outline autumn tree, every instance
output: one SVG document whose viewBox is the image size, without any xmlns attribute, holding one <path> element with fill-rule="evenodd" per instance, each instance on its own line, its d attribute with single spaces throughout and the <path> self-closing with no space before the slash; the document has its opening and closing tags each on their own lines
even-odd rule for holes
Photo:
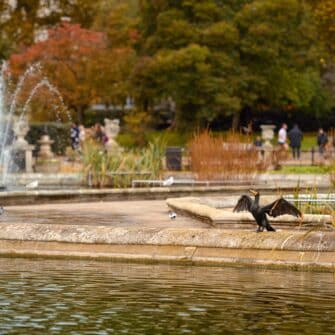
<svg viewBox="0 0 335 335">
<path fill-rule="evenodd" d="M 90 28 L 95 18 L 97 9 L 101 0 L 92 1 L 90 0 L 75 0 L 71 1 L 65 0 L 46 1 L 40 0 L 17 0 L 13 1 L 9 0 L 0 0 L 0 57 L 5 58 L 14 50 L 31 45 L 43 35 L 44 30 L 52 27 L 65 19 L 73 23 L 77 23 L 86 28 Z"/>
<path fill-rule="evenodd" d="M 106 41 L 103 33 L 93 31 L 82 28 L 77 24 L 66 24 L 64 23 L 48 31 L 48 38 L 44 41 L 38 42 L 29 47 L 21 53 L 12 55 L 10 59 L 10 65 L 14 75 L 18 76 L 31 64 L 38 62 L 41 64 L 44 73 L 50 82 L 54 84 L 59 90 L 63 98 L 65 103 L 70 109 L 78 120 L 82 120 L 86 109 L 93 101 L 99 98 L 99 93 L 97 89 L 95 77 L 101 77 L 107 66 L 106 62 L 101 62 L 102 56 L 106 57 Z"/>
</svg>

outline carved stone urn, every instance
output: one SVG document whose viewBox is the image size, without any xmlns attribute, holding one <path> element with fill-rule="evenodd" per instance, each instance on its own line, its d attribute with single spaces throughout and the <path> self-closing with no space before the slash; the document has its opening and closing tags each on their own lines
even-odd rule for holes
<svg viewBox="0 0 335 335">
<path fill-rule="evenodd" d="M 120 128 L 119 119 L 115 119 L 111 120 L 106 118 L 104 120 L 104 130 L 106 135 L 108 139 L 106 143 L 105 144 L 106 149 L 110 152 L 122 152 L 122 148 L 119 145 L 115 140 L 120 130 Z"/>
<path fill-rule="evenodd" d="M 54 153 L 52 151 L 51 146 L 54 141 L 50 139 L 49 135 L 44 135 L 39 139 L 41 140 L 37 141 L 40 146 L 37 156 L 35 168 L 36 172 L 47 173 L 55 173 L 59 172 L 60 167 L 60 163 L 59 159 L 55 157 Z"/>
<path fill-rule="evenodd" d="M 262 132 L 261 133 L 262 138 L 264 141 L 264 149 L 270 149 L 270 151 L 273 147 L 271 143 L 271 141 L 274 137 L 274 130 L 276 126 L 274 125 L 261 125 L 260 127 Z"/>
</svg>

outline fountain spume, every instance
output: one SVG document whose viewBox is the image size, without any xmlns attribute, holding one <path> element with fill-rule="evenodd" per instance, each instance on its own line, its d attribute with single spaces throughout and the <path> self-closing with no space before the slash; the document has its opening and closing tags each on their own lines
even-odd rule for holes
<svg viewBox="0 0 335 335">
<path fill-rule="evenodd" d="M 18 109 L 17 101 L 27 80 L 33 75 L 38 73 L 41 74 L 41 67 L 40 63 L 36 63 L 30 66 L 19 79 L 17 84 L 11 95 L 7 93 L 6 76 L 8 73 L 8 68 L 7 63 L 4 62 L 1 67 L 0 78 L 0 189 L 6 189 L 8 174 L 17 171 L 17 167 L 13 159 L 14 151 L 23 143 L 24 137 L 19 135 L 16 130 L 21 128 L 25 130 L 24 136 L 29 130 L 27 114 L 29 105 L 33 98 L 42 87 L 47 87 L 50 93 L 56 96 L 60 104 L 53 107 L 56 112 L 57 121 L 61 121 L 59 112 L 62 108 L 71 122 L 71 117 L 64 104 L 63 99 L 57 88 L 52 85 L 47 78 L 44 78 L 37 83 L 32 89 L 26 101 Z M 13 134 L 13 130 L 17 138 L 16 140 Z M 30 151 L 32 147 L 27 144 L 30 147 L 27 147 Z M 31 172 L 29 168 L 25 172 Z M 15 146 L 15 139 L 17 143 Z"/>
</svg>

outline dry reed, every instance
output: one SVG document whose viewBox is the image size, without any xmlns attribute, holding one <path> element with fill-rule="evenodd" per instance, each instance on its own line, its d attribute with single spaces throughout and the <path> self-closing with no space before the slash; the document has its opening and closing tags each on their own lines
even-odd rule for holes
<svg viewBox="0 0 335 335">
<path fill-rule="evenodd" d="M 224 137 L 222 136 L 215 136 L 210 132 L 206 130 L 201 133 L 196 133 L 191 140 L 188 145 L 191 161 L 191 168 L 197 179 L 204 180 L 239 180 L 251 181 L 256 174 L 259 168 L 259 153 L 254 147 L 249 137 L 234 133 L 230 133 Z"/>
</svg>

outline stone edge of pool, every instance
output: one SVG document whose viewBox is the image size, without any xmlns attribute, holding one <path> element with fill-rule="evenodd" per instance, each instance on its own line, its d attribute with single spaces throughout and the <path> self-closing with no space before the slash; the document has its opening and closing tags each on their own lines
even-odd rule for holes
<svg viewBox="0 0 335 335">
<path fill-rule="evenodd" d="M 90 226 L 71 226 L 42 224 L 0 223 L 0 255 L 14 257 L 82 258 L 101 260 L 113 260 L 151 262 L 166 262 L 186 264 L 209 265 L 247 265 L 271 267 L 283 267 L 294 269 L 335 272 L 335 232 L 280 231 L 275 233 L 265 233 L 259 234 L 250 231 L 195 228 L 194 229 L 170 228 L 159 229 L 151 228 L 114 228 L 103 226 L 94 227 Z"/>
<path fill-rule="evenodd" d="M 198 196 L 202 196 L 210 194 L 214 195 L 227 194 L 240 194 L 248 189 L 251 185 L 246 185 L 206 186 L 185 186 L 163 187 L 127 188 L 122 189 L 114 188 L 90 189 L 86 188 L 54 190 L 18 190 L 4 191 L 0 192 L 0 204 L 3 206 L 44 203 L 62 203 L 70 201 L 77 202 L 127 200 L 144 200 L 163 199 L 175 197 Z M 279 187 L 277 184 L 258 185 L 257 189 L 262 192 L 273 192 L 278 190 L 292 192 L 296 189 L 296 185 L 284 184 Z M 301 184 L 302 190 L 310 188 L 309 184 Z M 317 185 L 328 191 L 330 186 Z"/>
<path fill-rule="evenodd" d="M 217 203 L 224 208 L 215 208 L 215 204 L 210 204 L 208 200 L 195 197 L 190 197 L 168 198 L 166 201 L 167 206 L 179 213 L 195 217 L 201 219 L 215 227 L 224 227 L 224 224 L 229 224 L 236 223 L 241 224 L 249 223 L 254 225 L 254 220 L 251 213 L 246 212 L 234 213 L 231 209 L 236 204 L 239 197 L 237 196 L 226 196 Z M 304 214 L 302 219 L 297 218 L 290 215 L 282 215 L 276 218 L 270 217 L 269 218 L 272 224 L 281 224 L 276 227 L 290 227 L 299 226 L 303 223 L 306 224 L 333 225 L 333 218 L 329 215 Z M 262 200 L 268 203 L 275 200 L 278 197 L 270 196 L 264 196 Z M 225 209 L 230 206 L 230 209 Z"/>
</svg>

